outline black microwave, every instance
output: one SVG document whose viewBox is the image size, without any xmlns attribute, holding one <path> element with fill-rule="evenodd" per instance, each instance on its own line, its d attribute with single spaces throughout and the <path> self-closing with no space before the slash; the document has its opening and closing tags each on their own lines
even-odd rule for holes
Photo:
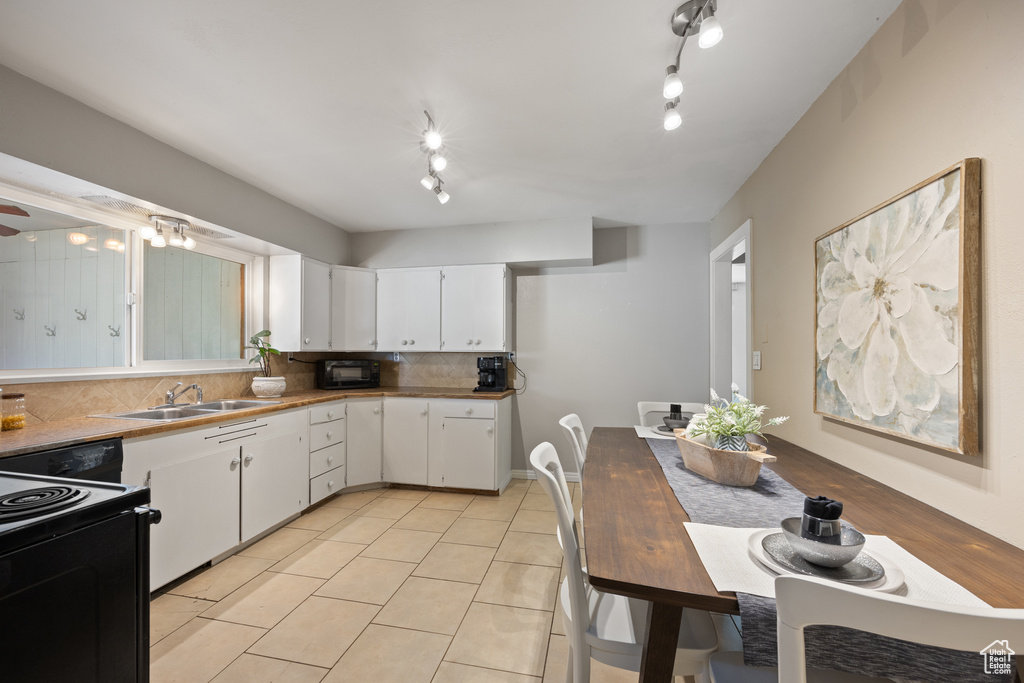
<svg viewBox="0 0 1024 683">
<path fill-rule="evenodd" d="M 376 360 L 356 359 L 344 359 L 340 360 L 317 360 L 316 375 L 316 384 L 319 389 L 333 390 L 363 388 L 372 388 L 380 386 L 380 362 Z"/>
</svg>

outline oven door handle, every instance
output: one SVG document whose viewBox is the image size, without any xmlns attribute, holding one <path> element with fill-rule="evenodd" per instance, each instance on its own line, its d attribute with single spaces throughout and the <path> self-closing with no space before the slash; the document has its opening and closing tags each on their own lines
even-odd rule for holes
<svg viewBox="0 0 1024 683">
<path fill-rule="evenodd" d="M 159 524 L 162 519 L 162 514 L 160 510 L 148 507 L 141 506 L 135 508 L 136 513 L 140 515 L 145 515 L 151 525 Z"/>
</svg>

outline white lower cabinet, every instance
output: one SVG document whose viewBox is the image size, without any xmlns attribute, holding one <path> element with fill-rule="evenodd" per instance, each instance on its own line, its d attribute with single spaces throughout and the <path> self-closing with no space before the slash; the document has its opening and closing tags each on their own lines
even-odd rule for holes
<svg viewBox="0 0 1024 683">
<path fill-rule="evenodd" d="M 162 512 L 162 521 L 151 529 L 151 589 L 155 589 L 254 537 L 308 507 L 308 456 L 306 410 L 292 410 L 231 422 L 126 440 L 123 483 L 150 486 L 153 506 Z"/>
<path fill-rule="evenodd" d="M 347 404 L 347 426 L 348 432 L 346 485 L 351 486 L 364 485 L 383 481 L 383 398 L 368 398 L 366 399 L 348 399 Z"/>
<path fill-rule="evenodd" d="M 428 469 L 429 401 L 425 399 L 388 397 L 384 399 L 383 460 L 384 482 L 423 485 L 428 483 L 427 473 Z"/>
<path fill-rule="evenodd" d="M 511 421 L 510 401 L 450 400 L 432 400 L 430 407 L 428 482 L 430 486 L 485 490 L 501 490 L 507 485 L 511 477 L 510 431 Z"/>
</svg>

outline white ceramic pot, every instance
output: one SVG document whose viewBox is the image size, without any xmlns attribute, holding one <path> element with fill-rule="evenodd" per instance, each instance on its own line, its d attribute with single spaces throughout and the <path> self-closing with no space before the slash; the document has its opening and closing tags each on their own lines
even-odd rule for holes
<svg viewBox="0 0 1024 683">
<path fill-rule="evenodd" d="M 280 397 L 286 388 L 286 379 L 282 376 L 264 377 L 266 376 L 255 376 L 252 381 L 251 388 L 255 396 L 263 398 Z"/>
</svg>

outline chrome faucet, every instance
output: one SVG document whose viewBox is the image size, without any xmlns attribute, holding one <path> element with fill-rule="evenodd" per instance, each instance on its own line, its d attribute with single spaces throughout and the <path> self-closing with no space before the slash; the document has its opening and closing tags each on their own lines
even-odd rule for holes
<svg viewBox="0 0 1024 683">
<path fill-rule="evenodd" d="M 198 384 L 194 383 L 185 387 L 178 391 L 174 390 L 182 386 L 183 382 L 178 382 L 174 389 L 166 391 L 166 405 L 171 406 L 175 405 L 175 400 L 180 397 L 188 391 L 194 389 L 196 393 L 196 403 L 203 403 L 203 390 Z"/>
</svg>

